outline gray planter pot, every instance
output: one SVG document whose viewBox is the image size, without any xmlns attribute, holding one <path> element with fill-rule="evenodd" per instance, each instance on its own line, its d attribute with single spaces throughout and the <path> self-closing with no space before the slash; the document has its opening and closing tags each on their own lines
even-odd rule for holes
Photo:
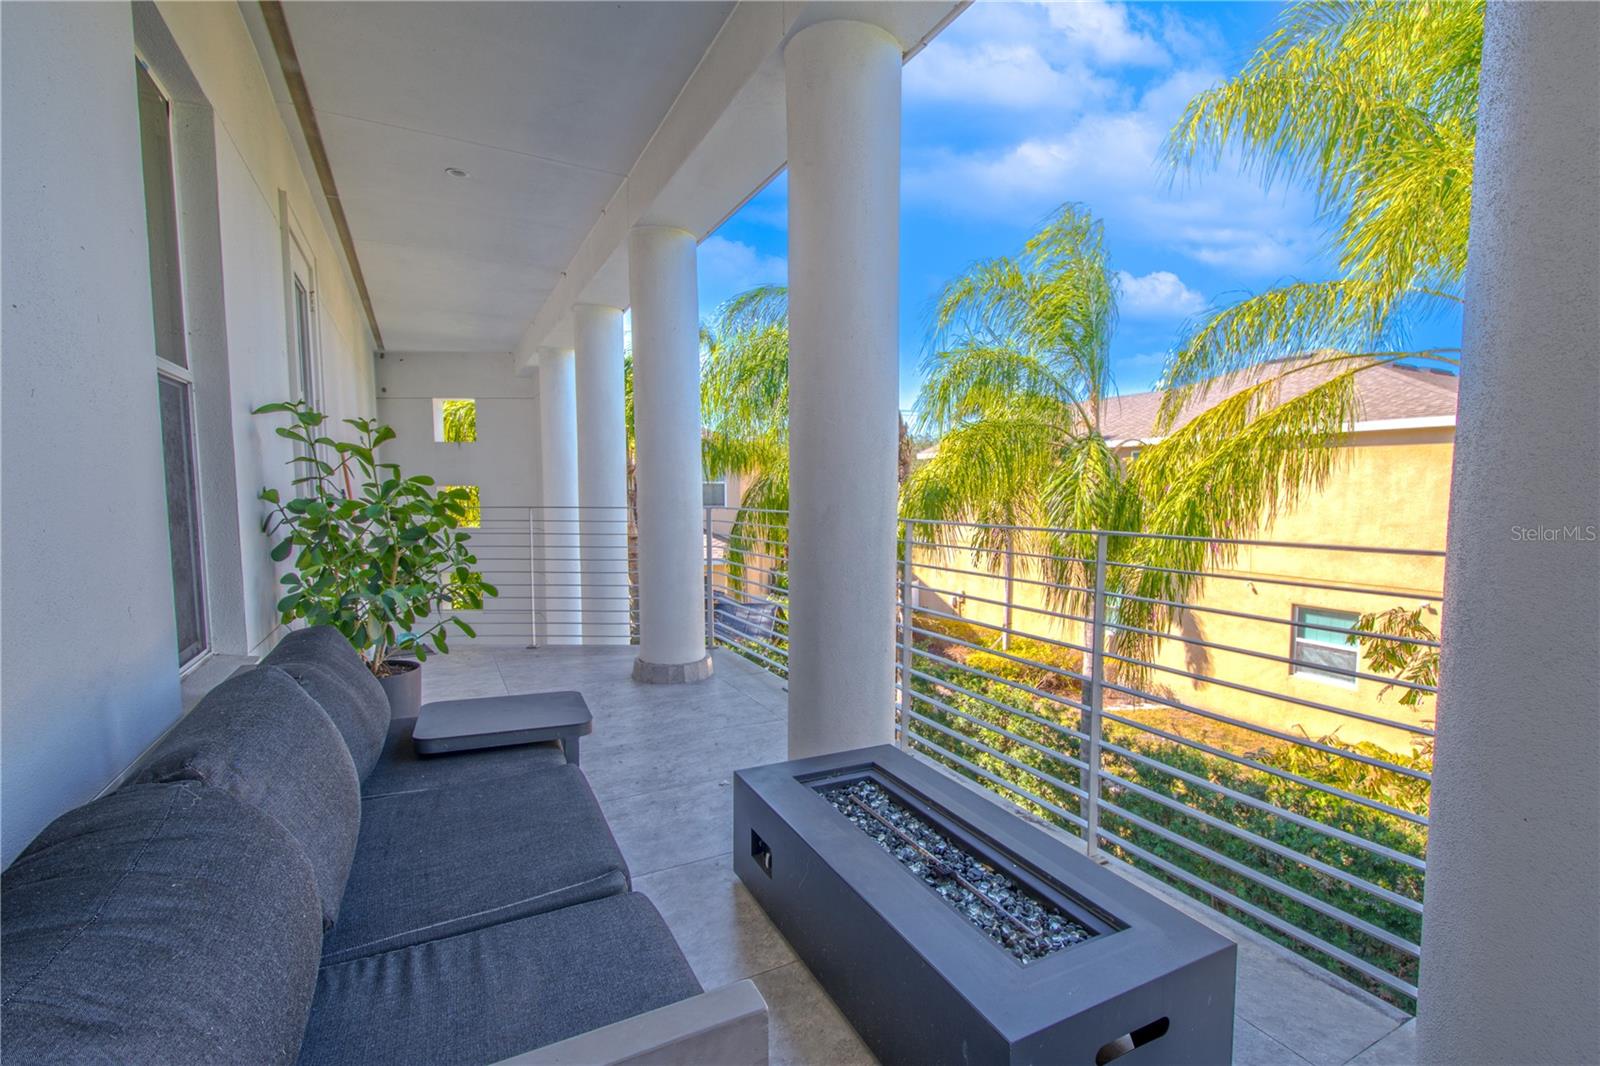
<svg viewBox="0 0 1600 1066">
<path fill-rule="evenodd" d="M 422 690 L 421 667 L 419 663 L 406 660 L 389 660 L 387 665 L 393 668 L 399 668 L 399 672 L 378 678 L 388 697 L 392 719 L 417 717 L 420 707 Z"/>
</svg>

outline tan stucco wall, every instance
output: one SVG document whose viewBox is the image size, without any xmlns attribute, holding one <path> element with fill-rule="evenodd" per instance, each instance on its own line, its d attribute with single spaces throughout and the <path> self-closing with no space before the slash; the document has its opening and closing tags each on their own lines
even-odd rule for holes
<svg viewBox="0 0 1600 1066">
<path fill-rule="evenodd" d="M 1178 636 L 1290 658 L 1292 626 L 1204 611 L 1203 607 L 1289 620 L 1296 605 L 1357 613 L 1416 607 L 1441 593 L 1443 558 L 1304 548 L 1247 546 L 1199 587 L 1174 636 L 1162 642 L 1151 678 L 1154 690 L 1179 702 L 1282 731 L 1319 737 L 1335 732 L 1345 742 L 1371 741 L 1396 752 L 1410 751 L 1418 735 L 1231 687 L 1244 686 L 1348 711 L 1424 725 L 1435 717 L 1432 696 L 1413 709 L 1398 704 L 1403 691 L 1362 679 L 1352 687 L 1291 672 L 1290 664 L 1183 642 Z M 1453 444 L 1450 428 L 1362 433 L 1345 449 L 1325 483 L 1249 538 L 1254 540 L 1443 550 Z M 938 591 L 924 596 L 924 606 L 950 611 L 954 593 L 965 593 L 960 615 L 981 623 L 1000 623 L 1004 605 L 980 600 L 1005 600 L 1005 580 L 989 573 L 937 571 L 931 567 L 972 568 L 971 553 L 917 551 L 917 581 Z M 1082 644 L 1084 624 L 1044 614 L 1046 588 L 1029 582 L 1039 575 L 1019 561 L 1013 586 L 1013 629 Z M 1300 588 L 1282 581 L 1339 586 L 1335 589 Z M 1208 675 L 1213 681 L 1194 680 L 1175 671 Z M 1434 614 L 1427 621 L 1437 633 L 1440 619 Z"/>
</svg>

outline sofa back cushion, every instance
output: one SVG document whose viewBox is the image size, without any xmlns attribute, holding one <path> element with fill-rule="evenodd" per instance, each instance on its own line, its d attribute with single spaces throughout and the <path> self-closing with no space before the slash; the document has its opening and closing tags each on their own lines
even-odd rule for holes
<svg viewBox="0 0 1600 1066">
<path fill-rule="evenodd" d="M 360 785 L 349 753 L 327 714 L 286 672 L 273 667 L 259 667 L 233 677 L 210 692 L 162 741 L 132 779 L 137 782 L 195 781 L 227 792 L 258 809 L 279 823 L 302 848 L 315 874 L 324 922 L 330 928 L 337 915 L 358 837 L 360 818 Z"/>
<path fill-rule="evenodd" d="M 271 818 L 227 793 L 190 783 L 129 786 L 56 819 L 0 878 L 0 1058 L 7 1062 L 244 1062 L 293 1064 L 298 1054 L 316 984 L 322 929 L 312 870 L 298 844 Z"/>
<path fill-rule="evenodd" d="M 387 694 L 349 641 L 332 626 L 320 626 L 291 632 L 264 658 L 263 663 L 283 668 L 323 706 L 344 739 L 360 777 L 364 780 L 378 761 L 391 722 Z"/>
</svg>

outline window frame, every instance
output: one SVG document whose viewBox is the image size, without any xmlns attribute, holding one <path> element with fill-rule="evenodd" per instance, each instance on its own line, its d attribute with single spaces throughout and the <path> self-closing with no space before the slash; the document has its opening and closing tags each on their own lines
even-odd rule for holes
<svg viewBox="0 0 1600 1066">
<path fill-rule="evenodd" d="M 727 479 L 723 478 L 715 480 L 702 480 L 702 507 L 722 509 L 728 507 Z M 706 490 L 714 486 L 721 486 L 721 502 L 717 503 L 706 502 Z"/>
<path fill-rule="evenodd" d="M 199 648 L 186 659 L 183 648 L 177 648 L 180 679 L 200 667 L 214 651 L 209 594 L 206 519 L 201 502 L 202 471 L 192 352 L 188 348 L 188 274 L 183 250 L 185 225 L 182 215 L 180 165 L 176 150 L 176 135 L 173 125 L 173 95 L 141 53 L 135 49 L 136 75 L 142 71 L 164 103 L 167 127 L 166 150 L 168 159 L 173 230 L 173 257 L 176 265 L 177 283 L 171 297 L 176 301 L 180 340 L 186 365 L 181 365 L 155 351 L 158 424 L 165 430 L 159 390 L 163 380 L 180 386 L 186 429 L 185 438 L 188 466 L 188 509 L 194 533 L 194 575 Z M 175 627 L 178 589 L 175 581 L 172 586 Z M 167 496 L 167 478 L 163 446 L 163 496 Z M 155 290 L 151 288 L 152 315 L 155 311 Z M 144 145 L 141 114 L 141 153 Z M 146 208 L 147 240 L 150 222 Z M 169 519 L 169 552 L 172 526 Z"/>
<path fill-rule="evenodd" d="M 298 399 L 302 399 L 318 410 L 323 410 L 323 379 L 320 340 L 317 276 L 315 262 L 310 255 L 298 224 L 284 203 L 285 251 L 286 336 L 291 388 Z M 298 296 L 302 291 L 305 298 L 303 320 Z"/>
<path fill-rule="evenodd" d="M 1358 677 L 1334 671 L 1345 667 L 1332 667 L 1302 658 L 1301 649 L 1304 644 L 1326 651 L 1347 653 L 1351 660 L 1348 667 L 1351 672 L 1360 670 L 1360 650 L 1357 644 L 1318 639 L 1303 635 L 1303 630 L 1313 630 L 1320 633 L 1330 634 L 1336 631 L 1327 626 L 1306 620 L 1306 615 L 1311 612 L 1349 617 L 1348 629 L 1355 629 L 1360 619 L 1360 613 L 1319 606 L 1296 604 L 1291 609 L 1292 625 L 1290 631 L 1290 675 L 1349 690 L 1357 689 Z"/>
</svg>

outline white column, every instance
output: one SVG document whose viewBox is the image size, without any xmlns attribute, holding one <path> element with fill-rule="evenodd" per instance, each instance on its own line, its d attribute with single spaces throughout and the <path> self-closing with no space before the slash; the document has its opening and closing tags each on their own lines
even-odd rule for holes
<svg viewBox="0 0 1600 1066">
<path fill-rule="evenodd" d="M 640 648 L 633 675 L 637 680 L 663 683 L 701 680 L 711 675 L 711 662 L 705 643 L 699 380 L 699 336 L 695 237 L 685 230 L 662 226 L 639 226 L 629 234 L 629 266 L 632 309 L 640 619 Z"/>
<path fill-rule="evenodd" d="M 626 450 L 623 363 L 623 311 L 615 307 L 578 304 L 574 309 L 576 352 L 577 452 L 583 582 L 582 623 L 586 643 L 628 643 L 630 631 L 627 543 Z"/>
<path fill-rule="evenodd" d="M 1418 1025 L 1421 1058 L 1428 1063 L 1593 1062 L 1600 1044 L 1600 707 L 1600 315 L 1600 7 L 1591 4 L 1489 3 L 1482 61 L 1459 411 L 1447 548 L 1439 717 L 1423 928 Z"/>
<path fill-rule="evenodd" d="M 798 757 L 893 741 L 894 604 L 898 378 L 898 245 L 901 46 L 880 27 L 852 21 L 828 21 L 803 29 L 785 47 L 789 176 L 790 306 L 790 642 L 789 755 Z"/>
<path fill-rule="evenodd" d="M 536 637 L 543 644 L 581 644 L 581 599 L 577 507 L 579 503 L 574 356 L 571 349 L 545 349 L 540 352 L 539 375 L 540 436 L 543 508 L 536 515 L 535 533 L 539 534 L 535 549 L 539 584 L 534 595 L 543 602 L 544 631 Z"/>
</svg>

